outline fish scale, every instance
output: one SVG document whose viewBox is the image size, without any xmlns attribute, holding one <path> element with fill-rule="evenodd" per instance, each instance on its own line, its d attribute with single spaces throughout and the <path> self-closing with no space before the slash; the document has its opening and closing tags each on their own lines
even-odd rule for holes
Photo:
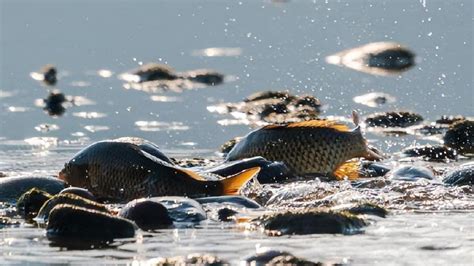
<svg viewBox="0 0 474 266">
<path fill-rule="evenodd" d="M 234 147 L 227 156 L 227 160 L 230 161 L 257 156 L 261 156 L 269 160 L 284 162 L 295 174 L 302 176 L 316 174 L 333 174 L 337 168 L 349 160 L 355 157 L 368 157 L 368 150 L 365 139 L 363 138 L 359 126 L 351 131 L 345 125 L 339 124 L 333 121 L 319 120 L 310 120 L 310 121 L 291 123 L 284 125 L 272 125 L 261 128 L 251 132 L 238 143 Z"/>
</svg>

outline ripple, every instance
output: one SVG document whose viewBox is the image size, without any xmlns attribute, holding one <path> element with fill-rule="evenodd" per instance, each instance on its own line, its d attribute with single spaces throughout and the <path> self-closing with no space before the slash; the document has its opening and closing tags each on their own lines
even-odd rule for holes
<svg viewBox="0 0 474 266">
<path fill-rule="evenodd" d="M 99 125 L 88 125 L 83 128 L 92 133 L 93 133 L 101 131 L 105 131 L 111 129 L 107 126 Z"/>
<path fill-rule="evenodd" d="M 157 95 L 153 95 L 149 97 L 152 101 L 159 102 L 181 102 L 182 100 L 182 98 L 173 96 L 167 96 Z"/>
<path fill-rule="evenodd" d="M 212 47 L 210 48 L 203 49 L 197 50 L 195 50 L 190 54 L 194 56 L 215 57 L 233 57 L 240 56 L 242 53 L 242 49 L 238 47 Z"/>
<path fill-rule="evenodd" d="M 102 118 L 107 116 L 108 115 L 104 113 L 94 112 L 76 112 L 72 114 L 74 116 L 87 119 L 93 119 Z"/>
<path fill-rule="evenodd" d="M 188 130 L 191 128 L 189 126 L 185 125 L 181 122 L 170 122 L 150 121 L 136 121 L 135 124 L 141 131 L 183 131 Z"/>
<path fill-rule="evenodd" d="M 5 98 L 11 97 L 15 95 L 16 94 L 15 92 L 0 90 L 0 99 Z"/>
<path fill-rule="evenodd" d="M 26 112 L 31 110 L 31 109 L 27 107 L 15 106 L 9 106 L 7 109 L 8 111 L 13 113 L 20 112 Z"/>
<path fill-rule="evenodd" d="M 52 137 L 31 137 L 33 138 L 24 139 L 25 142 L 32 146 L 38 146 L 43 148 L 47 148 L 58 145 L 58 138 Z"/>
<path fill-rule="evenodd" d="M 106 69 L 102 69 L 97 71 L 97 75 L 99 75 L 101 77 L 105 78 L 109 78 L 113 76 L 114 72 L 111 71 Z"/>
<path fill-rule="evenodd" d="M 87 87 L 91 85 L 91 83 L 86 81 L 74 81 L 70 83 L 71 86 L 76 87 Z"/>
</svg>

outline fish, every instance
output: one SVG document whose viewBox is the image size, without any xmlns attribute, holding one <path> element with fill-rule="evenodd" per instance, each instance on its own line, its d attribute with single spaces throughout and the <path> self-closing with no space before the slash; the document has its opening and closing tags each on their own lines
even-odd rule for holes
<svg viewBox="0 0 474 266">
<path fill-rule="evenodd" d="M 237 195 L 240 188 L 248 181 L 258 174 L 260 167 L 253 167 L 221 180 L 209 181 L 196 172 L 176 166 L 159 159 L 133 143 L 110 140 L 105 140 L 94 143 L 83 149 L 70 160 L 59 173 L 59 178 L 65 181 L 71 186 L 86 188 L 98 198 L 121 201 L 128 201 L 139 198 L 153 196 L 180 196 L 195 197 L 229 195 Z"/>
<path fill-rule="evenodd" d="M 356 157 L 363 157 L 370 160 L 383 159 L 383 155 L 379 152 L 370 149 L 360 130 L 358 113 L 353 112 L 353 120 L 357 127 L 350 131 L 347 125 L 331 120 L 312 120 L 283 124 L 268 125 L 251 132 L 240 141 L 234 147 L 227 155 L 226 160 L 231 161 L 257 156 L 262 156 L 268 160 L 284 162 L 297 176 L 307 176 L 322 175 L 342 179 L 346 176 L 350 179 L 356 179 L 358 175 L 357 162 L 350 160 Z"/>
<path fill-rule="evenodd" d="M 327 63 L 346 67 L 352 69 L 370 74 L 386 76 L 391 75 L 398 75 L 414 66 L 415 64 L 415 54 L 406 47 L 400 44 L 393 42 L 374 42 L 358 47 L 342 51 L 326 57 L 326 61 Z"/>
</svg>

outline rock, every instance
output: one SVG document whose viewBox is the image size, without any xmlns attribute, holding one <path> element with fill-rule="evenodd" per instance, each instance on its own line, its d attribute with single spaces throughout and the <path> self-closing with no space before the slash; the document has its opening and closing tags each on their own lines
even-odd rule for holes
<svg viewBox="0 0 474 266">
<path fill-rule="evenodd" d="M 66 204 L 61 204 L 54 207 L 51 211 L 49 221 L 46 230 L 46 237 L 56 245 L 68 247 L 74 247 L 93 244 L 108 242 L 120 238 L 130 238 L 135 236 L 135 225 L 131 221 L 121 218 L 115 217 L 103 212 Z"/>
<path fill-rule="evenodd" d="M 11 201 L 17 201 L 21 195 L 33 188 L 38 188 L 36 189 L 42 190 L 50 194 L 56 194 L 66 187 L 65 183 L 59 179 L 54 177 L 28 176 L 13 176 L 9 177 L 5 177 L 0 179 L 0 202 Z"/>
<path fill-rule="evenodd" d="M 48 115 L 53 116 L 60 116 L 64 114 L 66 110 L 64 103 L 68 102 L 67 98 L 66 97 L 63 93 L 56 91 L 55 92 L 51 92 L 47 97 L 48 98 L 43 99 L 44 105 L 43 110 L 47 112 Z"/>
<path fill-rule="evenodd" d="M 149 81 L 160 80 L 174 80 L 178 78 L 177 74 L 176 74 L 175 70 L 167 65 L 154 63 L 147 63 L 133 70 L 128 71 L 119 75 L 119 78 L 125 81 L 129 82 L 140 83 Z"/>
<path fill-rule="evenodd" d="M 438 146 L 426 145 L 425 146 L 409 147 L 404 149 L 402 152 L 405 156 L 412 157 L 423 157 L 424 160 L 431 161 L 457 160 L 457 151 L 448 147 L 437 145 Z"/>
<path fill-rule="evenodd" d="M 245 265 L 324 265 L 320 263 L 315 263 L 295 256 L 287 252 L 283 251 L 267 249 L 263 249 L 265 250 L 257 251 L 257 254 L 248 257 L 244 259 Z"/>
<path fill-rule="evenodd" d="M 226 222 L 234 221 L 235 220 L 235 216 L 238 212 L 227 207 L 225 207 L 218 210 L 217 215 L 219 221 Z"/>
<path fill-rule="evenodd" d="M 336 208 L 332 208 L 332 210 L 339 211 L 345 211 L 350 213 L 354 215 L 371 215 L 380 217 L 384 218 L 388 215 L 388 211 L 386 209 L 375 204 L 369 203 L 356 203 L 358 204 L 353 204 L 353 206 L 336 206 Z"/>
<path fill-rule="evenodd" d="M 368 224 L 362 219 L 348 212 L 341 212 L 323 211 L 315 209 L 304 209 L 306 210 L 294 211 L 289 211 L 260 216 L 252 221 L 265 229 L 265 233 L 271 236 L 289 235 L 320 234 L 352 234 L 360 232 L 361 228 Z"/>
<path fill-rule="evenodd" d="M 38 71 L 40 72 L 34 72 L 30 73 L 30 76 L 34 79 L 40 81 L 49 86 L 54 86 L 57 82 L 57 72 L 56 68 L 53 65 L 49 64 L 44 66 Z"/>
<path fill-rule="evenodd" d="M 196 223 L 201 221 L 207 219 L 207 214 L 199 203 L 195 200 L 189 198 L 181 197 L 153 197 L 148 199 L 157 202 L 161 204 L 167 208 L 169 215 L 174 222 L 185 223 Z"/>
<path fill-rule="evenodd" d="M 235 145 L 242 137 L 237 137 L 228 141 L 221 145 L 220 150 L 222 153 L 226 154 L 230 152 Z"/>
<path fill-rule="evenodd" d="M 12 219 L 8 217 L 1 217 L 0 215 L 0 229 L 11 227 L 19 227 L 21 225 L 20 221 L 17 221 Z"/>
<path fill-rule="evenodd" d="M 173 223 L 173 222 L 168 213 L 168 210 L 161 204 L 155 201 L 148 199 L 138 199 L 130 202 L 125 205 L 121 210 L 118 215 L 118 216 L 135 222 L 138 227 L 143 230 L 152 230 L 166 228 L 170 227 Z"/>
<path fill-rule="evenodd" d="M 378 177 L 383 176 L 391 170 L 391 168 L 387 166 L 382 164 L 369 161 L 362 161 L 360 168 L 360 177 Z"/>
<path fill-rule="evenodd" d="M 213 86 L 218 85 L 224 82 L 224 75 L 222 75 L 222 74 L 212 70 L 200 69 L 201 70 L 197 70 L 185 72 L 183 77 L 191 81 L 205 84 L 209 86 Z"/>
<path fill-rule="evenodd" d="M 147 261 L 146 265 L 164 266 L 173 265 L 191 265 L 210 266 L 231 265 L 227 261 L 223 260 L 218 257 L 211 254 L 201 254 L 195 253 L 197 254 L 190 254 L 186 256 L 180 256 L 168 258 L 155 258 Z"/>
<path fill-rule="evenodd" d="M 32 221 L 32 219 L 36 216 L 43 205 L 48 200 L 54 196 L 44 191 L 40 190 L 36 188 L 32 188 L 32 189 L 24 193 L 18 200 L 16 205 L 17 211 L 20 216 L 28 221 Z"/>
<path fill-rule="evenodd" d="M 468 120 L 462 120 L 455 123 L 451 125 L 449 129 L 445 134 L 443 139 L 445 145 L 451 148 L 458 150 L 462 155 L 474 154 L 474 121 Z"/>
<path fill-rule="evenodd" d="M 342 51 L 326 57 L 326 63 L 347 67 L 352 69 L 370 74 L 379 75 L 398 75 L 407 70 L 415 65 L 415 54 L 407 48 L 398 43 L 390 42 L 377 42 Z"/>
<path fill-rule="evenodd" d="M 385 128 L 390 127 L 401 127 L 403 128 L 411 126 L 416 125 L 422 122 L 423 120 L 422 116 L 418 114 L 410 112 L 385 112 L 383 113 L 376 113 L 369 116 L 365 119 L 365 123 L 366 123 L 368 127 L 381 127 Z"/>
<path fill-rule="evenodd" d="M 456 186 L 470 185 L 473 186 L 474 184 L 474 163 L 468 163 L 454 169 L 448 172 L 443 175 L 443 182 L 446 184 Z"/>
<path fill-rule="evenodd" d="M 402 165 L 392 171 L 391 173 L 391 177 L 393 180 L 414 181 L 415 181 L 420 178 L 423 178 L 431 180 L 434 179 L 434 175 L 433 171 L 425 167 L 419 166 Z"/>
<path fill-rule="evenodd" d="M 214 197 L 210 197 L 198 198 L 194 199 L 201 204 L 209 204 L 213 203 L 220 204 L 231 204 L 238 207 L 245 208 L 256 209 L 261 208 L 263 207 L 256 202 L 248 198 L 241 196 L 216 196 Z"/>
<path fill-rule="evenodd" d="M 92 201 L 97 201 L 96 197 L 90 192 L 86 189 L 77 187 L 69 187 L 64 189 L 58 194 L 63 194 L 67 193 L 75 195 Z"/>
<path fill-rule="evenodd" d="M 466 119 L 464 116 L 459 115 L 455 116 L 450 116 L 444 115 L 435 121 L 436 124 L 445 125 L 450 125 L 455 123 L 456 122 L 462 121 Z"/>
<path fill-rule="evenodd" d="M 63 194 L 59 194 L 46 201 L 43 205 L 39 211 L 37 216 L 34 220 L 41 224 L 45 223 L 49 218 L 50 214 L 52 210 L 55 206 L 63 204 L 67 204 L 73 206 L 79 207 L 100 212 L 109 213 L 109 210 L 104 205 L 76 195 L 68 193 Z"/>
</svg>

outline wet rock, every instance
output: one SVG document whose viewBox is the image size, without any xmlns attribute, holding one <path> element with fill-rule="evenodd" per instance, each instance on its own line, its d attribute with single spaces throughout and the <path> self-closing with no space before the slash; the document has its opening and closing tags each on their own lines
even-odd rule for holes
<svg viewBox="0 0 474 266">
<path fill-rule="evenodd" d="M 168 210 L 161 204 L 155 201 L 147 199 L 138 199 L 130 202 L 125 205 L 121 210 L 117 216 L 128 219 L 135 222 L 137 226 L 143 230 L 152 230 L 166 228 L 170 227 L 173 223 L 173 222 L 168 213 Z"/>
<path fill-rule="evenodd" d="M 39 211 L 37 216 L 35 219 L 39 224 L 43 224 L 49 219 L 52 209 L 56 206 L 63 204 L 84 208 L 89 210 L 93 210 L 98 212 L 109 213 L 109 212 L 105 205 L 89 200 L 73 194 L 66 193 L 64 194 L 59 194 L 46 201 L 43 205 Z"/>
<path fill-rule="evenodd" d="M 326 57 L 326 62 L 328 63 L 347 67 L 352 69 L 370 74 L 379 75 L 398 75 L 415 65 L 415 54 L 407 48 L 398 43 L 390 42 L 374 42 L 358 47 L 346 50 Z"/>
<path fill-rule="evenodd" d="M 396 99 L 395 97 L 389 94 L 380 92 L 372 92 L 366 94 L 354 97 L 353 100 L 354 102 L 365 105 L 371 107 L 379 107 L 385 104 L 395 103 Z"/>
<path fill-rule="evenodd" d="M 444 146 L 436 145 L 438 146 L 427 145 L 425 146 L 411 147 L 405 148 L 402 152 L 405 156 L 412 157 L 421 157 L 428 161 L 438 161 L 453 160 L 457 159 L 457 151 L 453 149 Z"/>
<path fill-rule="evenodd" d="M 186 256 L 180 256 L 168 258 L 155 258 L 147 261 L 147 265 L 165 266 L 172 265 L 190 265 L 211 266 L 230 265 L 228 262 L 214 255 L 210 254 L 201 254 L 195 253 L 197 254 L 190 254 Z"/>
<path fill-rule="evenodd" d="M 40 81 L 49 86 L 54 86 L 57 82 L 57 72 L 56 68 L 53 65 L 49 64 L 44 66 L 37 72 L 33 72 L 29 75 L 34 79 Z"/>
<path fill-rule="evenodd" d="M 345 207 L 343 210 L 355 215 L 372 215 L 384 218 L 388 215 L 388 211 L 386 209 L 375 204 L 369 203 L 364 203 L 360 204 L 356 204 L 355 206 L 348 207 Z"/>
<path fill-rule="evenodd" d="M 20 222 L 12 219 L 8 217 L 0 217 L 0 229 L 11 227 L 18 227 L 22 224 Z"/>
<path fill-rule="evenodd" d="M 444 134 L 447 130 L 448 129 L 447 126 L 443 125 L 436 124 L 434 125 L 422 125 L 413 129 L 414 133 L 419 135 L 430 136 Z"/>
<path fill-rule="evenodd" d="M 0 173 L 0 178 L 7 177 L 7 175 L 5 173 L 1 172 Z"/>
<path fill-rule="evenodd" d="M 112 241 L 113 239 L 134 237 L 135 233 L 135 225 L 131 221 L 121 218 L 115 217 L 103 212 L 66 204 L 61 204 L 54 207 L 51 211 L 49 221 L 46 230 L 46 235 L 49 240 L 60 246 L 76 246 L 82 243 L 98 243 Z"/>
<path fill-rule="evenodd" d="M 149 63 L 141 66 L 135 69 L 119 75 L 119 78 L 125 81 L 139 83 L 148 81 L 161 80 L 173 80 L 178 78 L 178 76 L 174 69 L 167 65 L 154 63 Z"/>
<path fill-rule="evenodd" d="M 202 167 L 211 166 L 217 163 L 216 162 L 216 161 L 211 159 L 195 157 L 196 158 L 171 158 L 171 160 L 174 164 L 185 168 L 198 167 Z"/>
<path fill-rule="evenodd" d="M 235 145 L 242 137 L 237 137 L 228 141 L 221 145 L 220 150 L 222 153 L 226 154 L 230 152 Z"/>
<path fill-rule="evenodd" d="M 205 84 L 209 86 L 213 86 L 218 85 L 224 82 L 224 75 L 215 71 L 211 70 L 201 69 L 202 70 L 197 70 L 185 72 L 183 77 L 191 81 Z"/>
<path fill-rule="evenodd" d="M 256 167 L 260 167 L 260 171 L 257 176 L 258 181 L 263 184 L 270 183 L 279 183 L 286 182 L 290 180 L 297 178 L 286 165 L 282 162 L 275 162 L 267 160 L 262 157 L 258 156 L 256 157 L 248 158 L 230 162 L 226 162 L 215 167 L 205 170 L 205 172 L 216 174 L 220 176 L 225 177 L 233 175 L 238 173 L 246 169 Z"/>
<path fill-rule="evenodd" d="M 238 212 L 234 210 L 227 207 L 225 207 L 218 210 L 217 215 L 218 220 L 224 222 L 229 222 L 235 220 L 235 216 Z"/>
<path fill-rule="evenodd" d="M 20 216 L 30 222 L 36 216 L 43 205 L 48 200 L 54 196 L 44 191 L 40 190 L 36 188 L 32 188 L 32 189 L 23 194 L 18 200 L 16 205 L 17 211 Z"/>
<path fill-rule="evenodd" d="M 474 184 L 474 163 L 470 163 L 462 165 L 448 172 L 443 175 L 443 182 L 446 184 L 457 186 L 469 185 L 473 186 Z"/>
<path fill-rule="evenodd" d="M 48 98 L 43 99 L 44 105 L 43 110 L 47 112 L 49 116 L 60 116 L 64 114 L 66 110 L 64 103 L 68 102 L 67 98 L 66 97 L 63 93 L 57 92 L 52 92 L 46 97 Z"/>
<path fill-rule="evenodd" d="M 461 154 L 465 155 L 470 154 L 474 154 L 474 121 L 470 120 L 464 120 L 462 121 L 458 121 L 451 125 L 449 129 L 444 136 L 443 140 L 445 145 L 451 148 L 458 150 Z"/>
<path fill-rule="evenodd" d="M 241 120 L 245 118 L 253 123 L 261 122 L 276 123 L 303 121 L 317 118 L 321 112 L 322 106 L 318 98 L 308 95 L 296 96 L 284 91 L 265 91 L 250 95 L 250 96 L 242 102 L 236 103 L 226 103 L 208 107 L 208 110 L 212 112 L 224 113 L 228 113 Z"/>
<path fill-rule="evenodd" d="M 92 201 L 97 201 L 96 197 L 90 192 L 86 189 L 77 187 L 70 187 L 62 190 L 59 194 L 65 194 L 67 193 L 75 195 Z"/>
<path fill-rule="evenodd" d="M 0 179 L 0 202 L 11 201 L 15 201 L 22 195 L 33 188 L 38 188 L 36 189 L 42 190 L 50 194 L 56 194 L 66 187 L 66 184 L 62 181 L 56 178 L 52 177 L 26 176 L 13 176 L 9 177 L 5 177 Z"/>
<path fill-rule="evenodd" d="M 307 209 L 300 211 L 290 211 L 265 215 L 262 216 L 253 220 L 257 225 L 261 226 L 265 229 L 265 233 L 271 236 L 289 235 L 320 234 L 351 234 L 360 232 L 362 227 L 366 226 L 367 224 L 363 219 L 347 212 L 337 212 Z"/>
<path fill-rule="evenodd" d="M 181 197 L 153 197 L 148 199 L 157 202 L 165 206 L 168 211 L 169 215 L 174 222 L 189 223 L 196 223 L 201 221 L 207 219 L 207 215 L 200 203 L 195 200 L 189 198 Z"/>
<path fill-rule="evenodd" d="M 376 113 L 369 116 L 365 119 L 365 123 L 366 123 L 368 127 L 381 127 L 385 128 L 390 127 L 401 127 L 403 128 L 411 126 L 416 125 L 422 122 L 423 120 L 422 116 L 418 114 L 410 112 L 386 112 L 384 113 Z"/>
<path fill-rule="evenodd" d="M 263 207 L 256 202 L 248 198 L 241 196 L 217 196 L 215 197 L 207 197 L 194 199 L 201 204 L 209 204 L 213 203 L 220 204 L 232 204 L 232 205 L 244 208 L 255 209 L 261 208 Z"/>
<path fill-rule="evenodd" d="M 431 180 L 434 179 L 434 175 L 433 171 L 425 167 L 420 166 L 402 165 L 392 171 L 391 174 L 391 178 L 394 180 L 415 181 L 420 178 L 423 178 Z"/>
<path fill-rule="evenodd" d="M 315 263 L 295 256 L 289 253 L 284 251 L 274 250 L 264 250 L 262 251 L 258 251 L 257 254 L 248 257 L 244 259 L 245 265 L 326 265 L 321 263 Z"/>
<path fill-rule="evenodd" d="M 434 122 L 437 124 L 446 125 L 450 125 L 455 123 L 456 122 L 462 121 L 466 119 L 465 117 L 460 115 L 454 116 L 443 115 L 438 119 Z"/>
<path fill-rule="evenodd" d="M 379 163 L 368 161 L 362 161 L 359 171 L 360 177 L 378 177 L 383 176 L 391 170 L 391 168 L 385 165 Z"/>
</svg>

